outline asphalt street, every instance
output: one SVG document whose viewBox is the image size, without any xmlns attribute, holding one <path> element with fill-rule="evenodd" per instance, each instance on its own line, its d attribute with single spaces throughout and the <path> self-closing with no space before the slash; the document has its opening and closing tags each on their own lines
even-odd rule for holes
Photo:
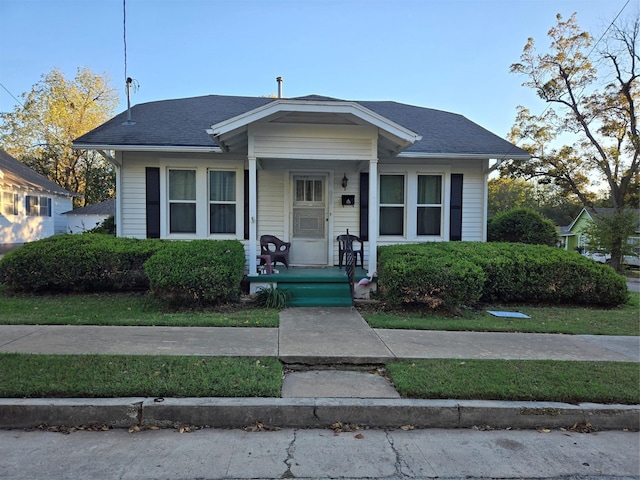
<svg viewBox="0 0 640 480">
<path fill-rule="evenodd" d="M 277 431 L 262 431 L 256 426 L 250 431 L 239 429 L 201 429 L 190 432 L 183 425 L 181 434 L 179 429 L 145 430 L 130 433 L 126 428 L 95 432 L 77 431 L 66 434 L 57 432 L 12 430 L 0 431 L 0 478 L 13 480 L 112 479 L 160 480 L 191 479 L 269 479 L 292 478 L 315 479 L 338 478 L 342 479 L 511 478 L 544 479 L 640 479 L 639 436 L 637 432 L 611 431 L 585 433 L 557 430 L 498 430 L 488 431 L 468 429 L 383 430 L 379 429 L 359 430 L 345 425 L 340 432 L 329 429 L 285 429 Z"/>
</svg>

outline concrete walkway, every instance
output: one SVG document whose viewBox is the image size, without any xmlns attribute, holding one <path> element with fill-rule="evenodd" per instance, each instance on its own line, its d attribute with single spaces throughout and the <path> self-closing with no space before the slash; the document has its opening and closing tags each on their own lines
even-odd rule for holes
<svg viewBox="0 0 640 480">
<path fill-rule="evenodd" d="M 337 420 L 382 428 L 409 424 L 421 427 L 458 428 L 484 424 L 500 427 L 564 426 L 587 422 L 605 429 L 639 428 L 640 407 L 615 405 L 572 405 L 544 402 L 495 402 L 401 399 L 384 374 L 384 364 L 401 359 L 437 358 L 476 359 L 533 359 L 615 361 L 640 362 L 640 337 L 426 331 L 371 329 L 357 311 L 351 308 L 292 308 L 281 311 L 279 328 L 134 327 L 0 325 L 0 352 L 55 354 L 101 354 L 230 356 L 277 357 L 285 364 L 282 398 L 218 399 L 214 398 L 168 399 L 139 398 L 129 399 L 0 399 L 0 428 L 18 428 L 39 425 L 87 425 L 96 423 L 123 426 L 134 424 L 165 426 L 177 423 L 223 427 L 240 427 L 258 422 L 286 427 L 327 427 Z"/>
<path fill-rule="evenodd" d="M 431 331 L 371 329 L 358 312 L 351 308 L 292 308 L 281 311 L 279 328 L 139 327 L 0 325 L 0 352 L 40 353 L 47 354 L 98 354 L 244 356 L 268 356 L 277 357 L 287 364 L 320 365 L 350 364 L 355 365 L 377 365 L 400 359 L 435 358 L 488 359 L 533 359 L 615 361 L 640 362 L 640 338 L 627 336 L 565 335 L 547 334 Z"/>
</svg>

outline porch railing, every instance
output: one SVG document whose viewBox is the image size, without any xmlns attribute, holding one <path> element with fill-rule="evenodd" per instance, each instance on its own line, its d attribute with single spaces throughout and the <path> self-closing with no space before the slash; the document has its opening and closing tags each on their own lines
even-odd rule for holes
<svg viewBox="0 0 640 480">
<path fill-rule="evenodd" d="M 354 297 L 354 284 L 355 272 L 356 260 L 354 256 L 353 247 L 353 243 L 349 235 L 349 231 L 347 228 L 346 232 L 345 253 L 345 272 L 347 276 L 349 284 L 352 302 Z"/>
</svg>

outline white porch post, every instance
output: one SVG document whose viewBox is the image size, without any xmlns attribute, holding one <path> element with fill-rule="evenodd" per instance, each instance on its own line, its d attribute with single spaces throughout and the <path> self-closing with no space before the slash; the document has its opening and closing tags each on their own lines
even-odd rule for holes
<svg viewBox="0 0 640 480">
<path fill-rule="evenodd" d="M 368 275 L 373 275 L 377 270 L 377 238 L 379 230 L 378 221 L 378 183 L 377 179 L 378 175 L 377 167 L 378 163 L 378 158 L 374 159 L 371 159 L 369 163 L 369 208 L 368 213 L 369 227 L 368 231 L 369 235 L 369 252 Z"/>
<path fill-rule="evenodd" d="M 257 220 L 256 216 L 257 208 L 257 184 L 256 157 L 248 157 L 249 173 L 249 244 L 248 248 L 249 260 L 249 276 L 257 275 Z"/>
</svg>

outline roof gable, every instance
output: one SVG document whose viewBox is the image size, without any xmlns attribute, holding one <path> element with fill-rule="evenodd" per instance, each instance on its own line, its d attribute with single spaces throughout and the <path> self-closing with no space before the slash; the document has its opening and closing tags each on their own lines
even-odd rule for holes
<svg viewBox="0 0 640 480">
<path fill-rule="evenodd" d="M 297 99 L 280 99 L 213 125 L 206 131 L 219 145 L 229 151 L 229 141 L 240 136 L 244 136 L 250 124 L 259 122 L 282 123 L 333 124 L 344 125 L 371 125 L 377 128 L 380 136 L 379 143 L 384 144 L 387 152 L 395 154 L 422 138 L 420 135 L 380 115 L 356 102 L 348 102 L 314 96 Z M 241 141 L 242 146 L 246 149 L 246 145 Z"/>
<path fill-rule="evenodd" d="M 65 196 L 76 196 L 76 194 L 65 189 L 33 170 L 4 151 L 0 149 L 0 185 L 34 191 L 38 191 Z"/>
</svg>

